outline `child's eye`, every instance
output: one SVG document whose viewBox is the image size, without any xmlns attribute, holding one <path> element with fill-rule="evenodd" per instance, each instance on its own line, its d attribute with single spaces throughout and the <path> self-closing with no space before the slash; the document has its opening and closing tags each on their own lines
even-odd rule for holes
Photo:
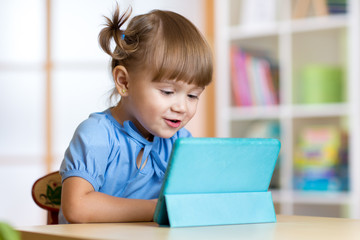
<svg viewBox="0 0 360 240">
<path fill-rule="evenodd" d="M 174 93 L 173 91 L 167 90 L 160 90 L 162 94 L 166 95 L 170 95 Z"/>
<path fill-rule="evenodd" d="M 200 98 L 196 95 L 190 94 L 187 96 L 191 99 L 197 99 Z"/>
</svg>

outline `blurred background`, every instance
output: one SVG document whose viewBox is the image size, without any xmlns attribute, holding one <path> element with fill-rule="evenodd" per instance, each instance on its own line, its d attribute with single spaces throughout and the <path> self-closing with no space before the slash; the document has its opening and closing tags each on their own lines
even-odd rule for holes
<svg viewBox="0 0 360 240">
<path fill-rule="evenodd" d="M 98 46 L 98 35 L 105 22 L 103 16 L 110 16 L 116 4 L 115 0 L 14 0 L 0 0 L 0 114 L 0 220 L 7 221 L 15 225 L 44 224 L 45 211 L 37 207 L 31 199 L 31 186 L 36 179 L 50 171 L 58 170 L 65 151 L 78 124 L 87 118 L 90 113 L 104 110 L 109 107 L 109 92 L 113 87 L 110 66 L 110 59 Z M 205 28 L 205 1 L 134 0 L 136 1 L 117 1 L 123 11 L 132 6 L 134 15 L 145 13 L 153 9 L 163 9 L 175 11 L 189 18 L 203 33 Z M 189 127 L 196 137 L 206 135 L 204 125 L 198 122 L 204 112 L 200 111 Z"/>
<path fill-rule="evenodd" d="M 102 111 L 109 107 L 109 93 L 113 87 L 108 56 L 98 47 L 97 36 L 104 23 L 103 15 L 110 16 L 117 1 L 123 11 L 131 5 L 133 9 L 133 16 L 155 9 L 171 10 L 182 14 L 194 23 L 206 37 L 214 51 L 215 71 L 213 84 L 207 88 L 201 98 L 197 114 L 187 127 L 195 137 L 268 137 L 281 139 L 282 148 L 270 187 L 277 213 L 288 214 L 360 218 L 360 104 L 359 87 L 360 0 L 241 0 L 151 0 L 0 0 L 0 221 L 6 221 L 15 226 L 46 224 L 46 212 L 35 205 L 31 197 L 31 187 L 35 180 L 48 172 L 58 170 L 65 151 L 76 127 L 93 112 Z"/>
</svg>

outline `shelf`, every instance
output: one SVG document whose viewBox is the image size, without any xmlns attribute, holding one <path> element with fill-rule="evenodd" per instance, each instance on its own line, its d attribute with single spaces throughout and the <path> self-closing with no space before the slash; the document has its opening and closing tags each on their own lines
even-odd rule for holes
<svg viewBox="0 0 360 240">
<path fill-rule="evenodd" d="M 229 27 L 229 32 L 228 32 L 230 40 L 237 40 L 246 39 L 267 37 L 272 36 L 276 36 L 283 33 L 290 33 L 307 32 L 323 30 L 329 30 L 333 29 L 346 28 L 348 24 L 348 17 L 345 15 L 330 15 L 323 17 L 315 17 L 307 18 L 296 20 L 275 22 L 266 24 L 256 25 L 247 25 L 243 26 L 239 25 Z"/>
<path fill-rule="evenodd" d="M 279 29 L 277 24 L 275 23 L 271 23 L 269 24 L 258 25 L 252 26 L 253 25 L 245 26 L 234 26 L 230 27 L 229 32 L 229 36 L 230 40 L 236 40 L 247 39 L 264 37 L 271 36 L 275 36 L 279 33 Z"/>
<path fill-rule="evenodd" d="M 351 195 L 347 192 L 333 192 L 301 191 L 287 191 L 275 190 L 271 190 L 274 202 L 281 203 L 285 203 L 290 202 L 298 204 L 318 204 L 339 205 L 343 205 L 350 204 L 351 200 Z"/>
<path fill-rule="evenodd" d="M 252 136 L 267 137 L 272 134 L 271 129 L 277 129 L 282 140 L 281 162 L 278 166 L 276 179 L 281 187 L 277 190 L 271 190 L 274 202 L 278 203 L 278 213 L 289 214 L 300 213 L 325 215 L 323 210 L 316 211 L 318 205 L 327 205 L 322 209 L 348 207 L 348 212 L 337 212 L 340 218 L 344 216 L 360 218 L 360 161 L 360 127 L 360 87 L 358 66 L 360 55 L 359 45 L 360 39 L 360 1 L 354 0 L 348 0 L 348 13 L 331 15 L 320 17 L 309 17 L 301 19 L 291 19 L 295 0 L 276 0 L 276 21 L 269 20 L 269 24 L 255 25 L 241 25 L 241 15 L 244 11 L 242 1 L 224 0 L 217 0 L 215 9 L 216 13 L 216 32 L 215 51 L 217 68 L 216 77 L 217 136 L 226 137 L 241 137 Z M 340 168 L 348 173 L 348 192 L 318 191 L 307 191 L 293 190 L 294 172 L 294 157 L 298 151 L 299 139 L 304 130 L 320 126 L 334 128 L 340 135 L 327 141 L 339 141 L 341 146 L 341 160 L 349 162 L 347 168 Z M 235 96 L 240 97 L 233 90 L 236 78 L 230 74 L 236 74 L 235 69 L 231 64 L 244 64 L 244 62 L 235 62 L 231 51 L 234 46 L 258 57 L 263 55 L 275 62 L 279 72 L 273 72 L 280 78 L 275 84 L 280 100 L 278 105 L 252 106 L 234 106 Z M 333 87 L 327 80 L 337 76 L 331 73 L 315 76 L 315 80 L 322 76 L 325 83 L 321 86 L 314 84 L 304 92 L 303 72 L 306 67 L 316 65 L 332 68 L 340 67 L 343 74 L 341 80 L 343 84 Z M 344 101 L 336 103 L 312 104 L 304 104 L 309 89 L 316 91 L 313 96 L 317 96 L 319 100 Z M 247 75 L 235 75 L 238 76 L 251 77 L 255 68 L 248 63 L 245 70 L 252 69 Z M 327 88 L 330 98 L 320 98 Z M 345 173 L 334 172 L 339 178 Z M 315 11 L 309 11 L 307 15 L 314 15 Z M 324 137 L 324 147 L 328 143 Z M 334 159 L 333 166 L 341 166 L 336 164 Z M 244 65 L 240 65 L 239 69 L 243 69 Z"/>
<path fill-rule="evenodd" d="M 340 117 L 345 116 L 349 113 L 347 104 L 340 103 L 334 104 L 317 104 L 297 105 L 293 105 L 291 109 L 292 113 L 290 114 L 295 118 L 301 118 L 322 117 Z"/>
<path fill-rule="evenodd" d="M 234 120 L 246 120 L 265 119 L 270 119 L 279 118 L 280 113 L 282 109 L 278 106 L 255 106 L 253 107 L 232 107 L 230 113 L 231 111 L 231 115 L 230 118 Z"/>
<path fill-rule="evenodd" d="M 328 15 L 330 16 L 321 17 L 303 18 L 305 19 L 295 20 L 291 21 L 290 25 L 290 29 L 292 33 L 300 32 L 321 31 L 325 30 L 342 28 L 346 28 L 348 24 L 348 19 L 346 15 Z"/>
<path fill-rule="evenodd" d="M 345 116 L 349 113 L 348 109 L 348 105 L 344 103 L 336 103 L 334 104 L 314 104 L 285 106 L 263 106 L 241 107 L 231 107 L 230 112 L 230 118 L 233 120 L 254 120 L 258 119 L 262 120 L 271 119 L 276 119 L 282 117 L 304 118 L 327 117 L 341 117 Z"/>
<path fill-rule="evenodd" d="M 308 191 L 310 192 L 300 191 L 296 191 L 292 194 L 293 200 L 293 202 L 297 203 L 306 204 L 348 204 L 350 201 L 350 197 L 349 193 L 345 192 L 314 192 Z"/>
</svg>

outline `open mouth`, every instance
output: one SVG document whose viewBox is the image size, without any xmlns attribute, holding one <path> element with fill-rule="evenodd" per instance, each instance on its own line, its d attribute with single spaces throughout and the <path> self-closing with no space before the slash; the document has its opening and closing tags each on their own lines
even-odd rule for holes
<svg viewBox="0 0 360 240">
<path fill-rule="evenodd" d="M 181 122 L 180 120 L 172 119 L 166 119 L 166 121 L 169 126 L 174 128 L 178 128 L 180 126 Z"/>
</svg>

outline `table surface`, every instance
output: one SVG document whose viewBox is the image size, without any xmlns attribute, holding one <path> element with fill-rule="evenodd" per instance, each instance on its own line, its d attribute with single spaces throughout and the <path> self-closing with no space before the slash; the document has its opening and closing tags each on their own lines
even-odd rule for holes
<svg viewBox="0 0 360 240">
<path fill-rule="evenodd" d="M 340 240 L 354 239 L 360 240 L 360 220 L 340 218 L 332 218 L 297 216 L 291 216 L 277 215 L 277 223 L 252 224 L 232 225 L 197 227 L 177 228 L 161 227 L 157 224 L 153 222 L 127 223 L 84 224 L 50 225 L 19 227 L 17 230 L 21 231 L 22 240 L 39 240 L 50 239 L 54 240 L 77 239 L 88 239 L 92 240 L 99 239 L 108 240 L 113 239 L 130 240 L 159 240 L 168 239 L 175 240 L 179 239 L 183 240 L 194 239 L 199 240 L 204 239 L 208 240 L 217 239 L 259 239 L 264 240 L 269 239 L 300 240 L 309 239 L 324 239 L 329 240 L 333 239 Z"/>
</svg>

